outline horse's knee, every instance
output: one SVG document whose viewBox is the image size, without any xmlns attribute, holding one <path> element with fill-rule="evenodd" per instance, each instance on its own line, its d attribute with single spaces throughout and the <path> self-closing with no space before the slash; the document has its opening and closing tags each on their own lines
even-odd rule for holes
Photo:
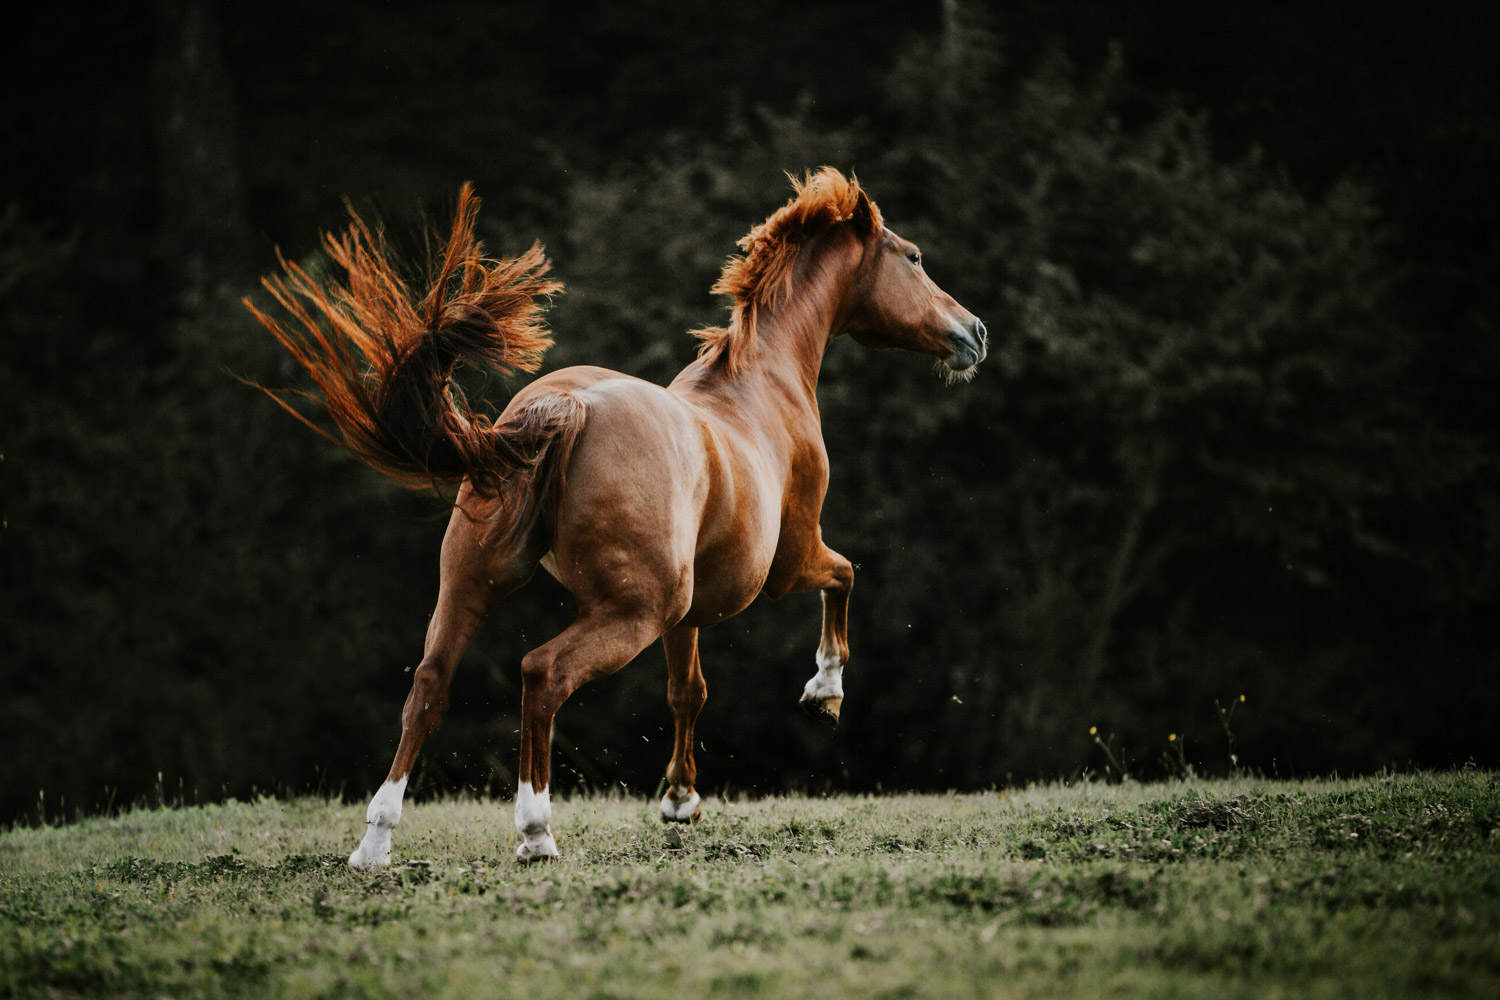
<svg viewBox="0 0 1500 1000">
<path fill-rule="evenodd" d="M 852 589 L 855 574 L 853 566 L 847 559 L 840 557 L 834 564 L 832 568 L 832 575 L 834 582 L 834 589 L 846 591 Z"/>
<path fill-rule="evenodd" d="M 435 693 L 447 687 L 448 672 L 437 658 L 430 656 L 423 658 L 413 672 L 413 688 Z"/>
<path fill-rule="evenodd" d="M 676 715 L 689 714 L 696 715 L 706 703 L 707 695 L 707 687 L 704 678 L 699 674 L 693 677 L 669 683 L 668 699 L 670 708 Z"/>
</svg>

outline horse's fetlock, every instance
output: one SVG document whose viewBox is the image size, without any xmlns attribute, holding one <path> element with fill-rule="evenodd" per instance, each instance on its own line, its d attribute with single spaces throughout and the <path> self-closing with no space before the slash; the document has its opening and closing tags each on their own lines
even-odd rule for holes
<svg viewBox="0 0 1500 1000">
<path fill-rule="evenodd" d="M 667 795 L 676 798 L 682 798 L 692 794 L 697 772 L 686 763 L 679 763 L 674 760 L 667 765 L 665 776 L 668 786 Z"/>
<path fill-rule="evenodd" d="M 690 788 L 675 788 L 670 788 L 660 804 L 661 818 L 663 822 L 676 823 L 694 822 L 701 817 L 701 799 L 698 793 Z"/>
</svg>

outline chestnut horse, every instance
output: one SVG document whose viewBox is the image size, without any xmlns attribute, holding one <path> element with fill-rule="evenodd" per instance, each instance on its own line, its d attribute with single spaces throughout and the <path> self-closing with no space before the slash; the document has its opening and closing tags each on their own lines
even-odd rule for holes
<svg viewBox="0 0 1500 1000">
<path fill-rule="evenodd" d="M 449 375 L 458 360 L 503 371 L 534 371 L 549 341 L 540 324 L 538 298 L 559 290 L 537 245 L 516 260 L 485 260 L 472 231 L 477 202 L 466 184 L 436 277 L 422 301 L 414 301 L 381 237 L 354 215 L 349 232 L 323 241 L 348 282 L 321 282 L 294 264 L 263 284 L 297 322 L 295 332 L 245 303 L 310 372 L 347 448 L 372 466 L 411 485 L 459 485 L 441 552 L 439 596 L 402 716 L 401 739 L 388 775 L 367 809 L 367 833 L 348 861 L 355 869 L 388 865 L 404 792 L 418 750 L 441 716 L 458 660 L 490 612 L 540 564 L 577 597 L 574 623 L 522 659 L 522 732 L 515 817 L 521 862 L 556 857 L 549 796 L 550 733 L 556 711 L 582 684 L 617 671 L 658 638 L 664 645 L 675 734 L 660 817 L 682 823 L 700 816 L 692 733 L 707 694 L 697 648 L 698 630 L 743 611 L 757 595 L 821 590 L 823 621 L 814 674 L 800 695 L 804 708 L 834 723 L 840 712 L 852 565 L 822 541 L 819 519 L 829 472 L 815 392 L 824 350 L 841 333 L 868 347 L 900 347 L 937 358 L 950 376 L 968 377 L 987 353 L 986 327 L 925 275 L 917 247 L 893 233 L 856 181 L 828 167 L 792 183 L 796 196 L 743 239 L 713 290 L 734 297 L 730 326 L 700 331 L 700 355 L 666 387 L 587 365 L 559 370 L 526 385 L 495 420 L 473 411 Z"/>
</svg>

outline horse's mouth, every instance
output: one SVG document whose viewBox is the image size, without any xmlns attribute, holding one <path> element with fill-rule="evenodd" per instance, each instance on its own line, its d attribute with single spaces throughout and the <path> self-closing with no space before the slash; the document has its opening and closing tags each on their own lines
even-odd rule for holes
<svg viewBox="0 0 1500 1000">
<path fill-rule="evenodd" d="M 972 328 L 952 331 L 949 335 L 950 354 L 941 360 L 944 378 L 949 382 L 970 380 L 977 372 L 977 367 L 987 356 L 987 334 L 983 323 L 975 319 Z"/>
<path fill-rule="evenodd" d="M 988 352 L 988 343 L 987 330 L 982 321 L 974 317 L 971 323 L 961 327 L 951 328 L 948 337 L 951 354 L 943 360 L 946 367 L 956 372 L 966 372 L 984 360 Z"/>
<path fill-rule="evenodd" d="M 987 356 L 987 352 L 981 347 L 976 349 L 969 347 L 964 347 L 957 350 L 943 361 L 944 365 L 950 369 L 959 372 L 967 371 L 976 367 Z"/>
</svg>

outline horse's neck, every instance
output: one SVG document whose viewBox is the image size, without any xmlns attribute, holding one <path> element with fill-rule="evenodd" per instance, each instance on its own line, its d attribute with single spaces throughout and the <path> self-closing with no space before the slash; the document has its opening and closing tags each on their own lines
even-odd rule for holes
<svg viewBox="0 0 1500 1000">
<path fill-rule="evenodd" d="M 740 376 L 747 388 L 759 392 L 769 392 L 787 406 L 806 405 L 817 414 L 816 391 L 823 358 L 830 334 L 829 324 L 812 317 L 801 315 L 794 318 L 771 317 L 772 322 L 762 322 L 758 331 L 755 357 Z"/>
<path fill-rule="evenodd" d="M 817 380 L 829 334 L 828 324 L 808 323 L 805 310 L 795 324 L 783 310 L 776 315 L 763 315 L 757 326 L 756 345 L 743 369 L 731 375 L 723 356 L 698 358 L 673 381 L 671 390 L 712 419 L 736 430 L 735 437 L 762 442 L 758 445 L 794 463 L 824 452 L 816 394 Z"/>
<path fill-rule="evenodd" d="M 823 445 L 816 393 L 822 361 L 862 256 L 858 241 L 833 233 L 832 238 L 811 249 L 796 265 L 789 296 L 783 301 L 760 306 L 756 318 L 755 342 L 744 368 L 731 375 L 724 356 L 699 358 L 673 382 L 673 389 L 726 422 L 741 426 L 775 428 L 770 438 L 790 445 L 789 454 L 805 456 L 821 454 Z"/>
<path fill-rule="evenodd" d="M 793 278 L 792 293 L 784 302 L 762 307 L 757 322 L 755 356 L 741 377 L 752 383 L 759 382 L 794 405 L 805 402 L 816 416 L 816 389 L 822 363 L 845 293 L 859 262 L 853 244 L 843 242 L 819 246 L 808 259 L 799 262 Z"/>
</svg>

